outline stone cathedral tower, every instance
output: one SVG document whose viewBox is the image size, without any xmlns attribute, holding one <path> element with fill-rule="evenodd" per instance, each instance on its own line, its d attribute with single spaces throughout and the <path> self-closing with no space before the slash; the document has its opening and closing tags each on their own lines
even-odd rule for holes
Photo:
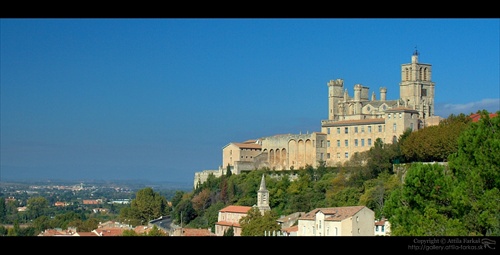
<svg viewBox="0 0 500 255">
<path fill-rule="evenodd" d="M 266 188 L 264 175 L 262 175 L 262 177 L 260 187 L 257 194 L 257 206 L 259 210 L 260 210 L 262 214 L 266 211 L 267 211 L 271 210 L 269 204 L 269 192 Z"/>
<path fill-rule="evenodd" d="M 429 117 L 434 116 L 434 99 L 435 85 L 432 81 L 432 66 L 429 64 L 418 63 L 418 57 L 419 53 L 416 49 L 411 59 L 411 63 L 401 65 L 400 99 L 403 106 L 410 108 L 414 110 L 418 111 L 420 118 L 424 120 Z"/>
</svg>

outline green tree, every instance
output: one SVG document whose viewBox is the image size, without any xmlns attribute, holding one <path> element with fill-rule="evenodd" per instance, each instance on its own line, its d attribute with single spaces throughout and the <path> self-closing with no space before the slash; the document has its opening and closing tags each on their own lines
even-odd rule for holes
<svg viewBox="0 0 500 255">
<path fill-rule="evenodd" d="M 150 230 L 145 234 L 148 236 L 167 236 L 167 234 L 162 230 L 155 225 L 153 225 L 151 229 L 152 230 Z"/>
<path fill-rule="evenodd" d="M 407 162 L 428 162 L 437 161 L 442 162 L 447 161 L 448 156 L 457 151 L 458 147 L 458 138 L 468 125 L 470 122 L 470 118 L 464 114 L 456 115 L 451 114 L 448 118 L 440 122 L 440 124 L 435 126 L 430 126 L 411 133 L 407 138 L 402 141 L 400 148 L 400 150 Z"/>
<path fill-rule="evenodd" d="M 44 214 L 45 212 L 48 208 L 48 202 L 46 198 L 40 196 L 36 197 L 33 197 L 27 200 L 27 208 L 30 219 L 34 219 Z"/>
<path fill-rule="evenodd" d="M 142 225 L 152 220 L 168 214 L 169 208 L 168 203 L 165 197 L 161 196 L 158 192 L 154 192 L 152 188 L 148 187 L 137 191 L 136 198 L 132 200 L 131 205 L 131 209 L 130 214 L 128 218 L 140 219 Z"/>
<path fill-rule="evenodd" d="M 500 234 L 500 133 L 500 112 L 497 112 L 497 117 L 490 118 L 488 111 L 479 111 L 480 115 L 480 120 L 471 124 L 461 135 L 458 140 L 458 151 L 449 157 L 449 165 L 456 177 L 456 182 L 454 186 L 454 205 L 462 216 L 461 219 L 469 231 L 468 235 L 487 235 Z"/>
<path fill-rule="evenodd" d="M 367 180 L 364 184 L 364 193 L 360 196 L 359 200 L 359 204 L 364 205 L 372 209 L 375 213 L 376 218 L 381 218 L 384 216 L 383 213 L 384 204 L 390 195 L 391 192 L 401 186 L 397 175 L 391 174 L 384 172 L 374 179 Z"/>
<path fill-rule="evenodd" d="M 225 231 L 223 235 L 224 236 L 234 236 L 234 230 L 233 226 L 229 226 L 231 227 Z"/>
<path fill-rule="evenodd" d="M 276 220 L 278 219 L 272 211 L 265 211 L 263 215 L 257 207 L 252 207 L 247 213 L 247 215 L 241 218 L 239 222 L 242 230 L 241 236 L 264 236 L 266 232 L 275 232 L 280 230 L 280 227 Z"/>
<path fill-rule="evenodd" d="M 6 205 L 6 201 L 4 197 L 0 197 L 0 224 L 5 222 L 6 220 L 7 210 Z"/>
<path fill-rule="evenodd" d="M 44 230 L 52 228 L 51 223 L 51 221 L 49 217 L 45 215 L 43 215 L 33 220 L 32 225 L 38 233 L 43 232 Z"/>
<path fill-rule="evenodd" d="M 431 164 L 413 163 L 407 171 L 402 188 L 394 190 L 385 204 L 384 212 L 391 223 L 391 234 L 397 236 L 454 236 L 466 234 L 464 226 L 460 224 L 460 220 L 456 216 L 456 209 L 451 202 L 453 183 L 453 176 L 444 166 L 437 164 Z"/>
<path fill-rule="evenodd" d="M 65 229 L 69 227 L 71 222 L 77 221 L 77 220 L 81 221 L 85 220 L 85 215 L 80 214 L 75 212 L 65 212 L 67 213 L 57 215 L 51 220 L 50 224 L 52 227 Z"/>
<path fill-rule="evenodd" d="M 122 236 L 140 236 L 132 229 L 127 229 L 122 232 Z"/>
<path fill-rule="evenodd" d="M 99 220 L 96 218 L 90 218 L 82 222 L 82 220 L 81 219 L 77 219 L 70 222 L 68 224 L 69 227 L 74 227 L 76 228 L 78 232 L 90 232 L 96 229 L 98 229 L 97 228 L 99 224 Z"/>
<path fill-rule="evenodd" d="M 392 173 L 393 161 L 397 156 L 396 150 L 397 148 L 397 144 L 384 144 L 381 138 L 377 138 L 374 143 L 374 146 L 369 149 L 368 153 L 367 166 L 371 173 L 370 178 L 375 178 L 379 174 L 386 171 Z"/>
<path fill-rule="evenodd" d="M 7 236 L 8 230 L 5 226 L 1 225 L 0 226 L 0 236 Z"/>
<path fill-rule="evenodd" d="M 182 199 L 185 193 L 184 191 L 178 191 L 180 190 L 176 191 L 173 198 L 172 199 L 171 204 L 172 202 L 172 207 L 174 207 L 174 209 L 177 205 Z"/>
<path fill-rule="evenodd" d="M 190 222 L 198 216 L 195 209 L 193 207 L 191 200 L 187 199 L 183 199 L 177 206 L 174 210 L 174 222 L 178 224 L 181 224 L 181 226 L 184 226 Z"/>
<path fill-rule="evenodd" d="M 14 222 L 13 227 L 11 228 L 9 228 L 8 232 L 8 236 L 21 236 L 19 235 L 20 229 L 20 225 L 18 220 L 16 219 Z"/>
</svg>

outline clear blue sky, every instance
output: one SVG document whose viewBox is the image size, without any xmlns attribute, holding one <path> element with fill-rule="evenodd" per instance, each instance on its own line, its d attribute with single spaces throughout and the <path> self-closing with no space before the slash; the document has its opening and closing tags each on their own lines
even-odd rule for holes
<svg viewBox="0 0 500 255">
<path fill-rule="evenodd" d="M 418 62 L 432 64 L 435 89 L 436 115 L 447 117 L 451 114 L 469 113 L 484 109 L 491 111 L 500 111 L 500 19 L 356 19 L 187 19 L 0 19 L 1 39 L 0 71 L 1 79 L 1 180 L 35 179 L 72 180 L 143 180 L 188 183 L 192 184 L 195 172 L 217 169 L 222 162 L 222 148 L 229 143 L 278 134 L 321 131 L 321 120 L 327 119 L 327 81 L 334 79 L 343 79 L 351 97 L 355 83 L 367 86 L 379 96 L 378 87 L 388 87 L 387 99 L 399 99 L 400 64 L 409 63 L 416 47 L 420 54 Z"/>
</svg>

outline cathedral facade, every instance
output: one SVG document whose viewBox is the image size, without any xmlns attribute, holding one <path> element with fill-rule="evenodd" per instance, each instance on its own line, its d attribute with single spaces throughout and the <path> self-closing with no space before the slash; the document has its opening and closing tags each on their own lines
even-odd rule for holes
<svg viewBox="0 0 500 255">
<path fill-rule="evenodd" d="M 331 80 L 327 83 L 328 89 L 328 119 L 321 121 L 321 131 L 304 134 L 289 134 L 270 136 L 238 143 L 230 143 L 222 148 L 222 164 L 218 170 L 207 170 L 195 173 L 195 186 L 205 181 L 209 174 L 213 174 L 217 177 L 225 173 L 228 168 L 235 174 L 265 167 L 274 170 L 283 170 L 298 169 L 307 165 L 317 166 L 320 161 L 324 161 L 328 167 L 342 164 L 347 161 L 357 152 L 362 152 L 370 149 L 379 137 L 384 143 L 394 143 L 408 128 L 414 131 L 425 127 L 439 124 L 441 118 L 434 115 L 434 107 L 435 85 L 432 79 L 432 68 L 430 64 L 420 63 L 418 59 L 419 54 L 416 50 L 411 57 L 411 63 L 401 64 L 401 80 L 399 84 L 400 94 L 399 99 L 387 100 L 387 90 L 384 86 L 379 88 L 379 99 L 374 91 L 369 96 L 369 88 L 360 84 L 354 85 L 354 95 L 350 96 L 342 79 Z"/>
</svg>

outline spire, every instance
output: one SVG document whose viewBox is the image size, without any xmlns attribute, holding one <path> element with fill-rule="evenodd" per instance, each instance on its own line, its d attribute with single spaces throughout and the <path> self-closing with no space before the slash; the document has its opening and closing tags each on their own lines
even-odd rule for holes
<svg viewBox="0 0 500 255">
<path fill-rule="evenodd" d="M 263 173 L 260 186 L 259 191 L 267 190 L 266 189 L 266 188 L 264 175 Z"/>
<path fill-rule="evenodd" d="M 268 211 L 270 210 L 269 201 L 269 192 L 266 188 L 265 181 L 265 177 L 263 173 L 262 177 L 260 187 L 257 193 L 257 205 L 262 214 L 266 211 Z"/>
</svg>

